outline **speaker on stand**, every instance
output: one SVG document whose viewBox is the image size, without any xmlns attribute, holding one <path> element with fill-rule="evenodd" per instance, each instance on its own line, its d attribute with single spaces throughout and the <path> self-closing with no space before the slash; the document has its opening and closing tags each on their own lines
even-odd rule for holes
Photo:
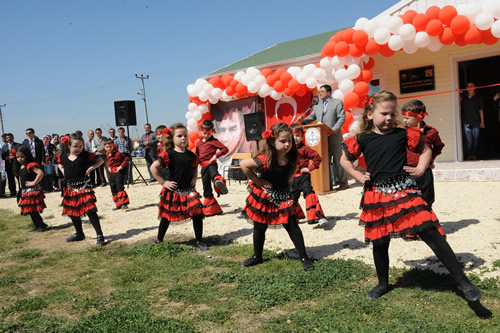
<svg viewBox="0 0 500 333">
<path fill-rule="evenodd" d="M 246 139 L 248 141 L 257 141 L 262 139 L 263 130 L 265 126 L 264 119 L 264 114 L 261 112 L 257 112 L 244 115 L 244 120 Z"/>
<path fill-rule="evenodd" d="M 135 101 L 131 100 L 126 100 L 124 101 L 115 101 L 114 104 L 115 114 L 115 118 L 116 126 L 126 126 L 127 130 L 127 137 L 130 138 L 129 130 L 129 126 L 133 126 L 137 125 L 135 103 Z M 132 182 L 133 184 L 132 175 L 132 165 L 140 176 L 137 179 L 141 178 L 143 182 L 147 185 L 149 185 L 144 178 L 132 159 L 132 147 L 129 147 L 129 155 L 130 159 L 128 164 L 127 173 L 127 189 Z"/>
</svg>

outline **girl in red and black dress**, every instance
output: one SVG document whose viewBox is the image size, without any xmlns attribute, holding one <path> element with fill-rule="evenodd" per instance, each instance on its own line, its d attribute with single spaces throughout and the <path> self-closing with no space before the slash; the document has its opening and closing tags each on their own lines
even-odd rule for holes
<svg viewBox="0 0 500 333">
<path fill-rule="evenodd" d="M 45 196 L 42 188 L 40 184 L 44 176 L 44 174 L 40 166 L 33 159 L 30 149 L 25 146 L 21 145 L 15 149 L 15 155 L 16 161 L 14 165 L 14 174 L 19 177 L 21 189 L 20 200 L 18 204 L 20 208 L 21 215 L 30 215 L 33 223 L 34 227 L 31 231 L 42 232 L 48 230 L 48 226 L 44 223 L 41 214 L 46 206 L 44 200 Z"/>
<path fill-rule="evenodd" d="M 203 251 L 209 250 L 202 237 L 203 231 L 203 211 L 200 196 L 195 189 L 197 174 L 198 161 L 195 154 L 186 148 L 188 144 L 188 136 L 186 127 L 179 123 L 177 123 L 168 128 L 162 130 L 165 140 L 165 146 L 163 152 L 159 154 L 159 158 L 153 162 L 150 169 L 152 174 L 163 188 L 160 194 L 159 211 L 158 215 L 160 222 L 157 239 L 155 243 L 163 242 L 164 237 L 170 224 L 186 220 L 192 218 L 197 247 Z M 168 175 L 161 172 L 162 168 L 168 168 Z"/>
<path fill-rule="evenodd" d="M 419 176 L 423 174 L 431 158 L 431 150 L 426 146 L 417 127 L 406 129 L 396 128 L 397 97 L 392 92 L 382 91 L 373 95 L 364 111 L 359 134 L 346 139 L 343 145 L 344 152 L 341 159 L 341 166 L 358 181 L 364 184 L 364 192 L 361 201 L 362 212 L 360 216 L 360 223 L 365 225 L 365 241 L 373 243 L 373 255 L 379 283 L 367 294 L 367 298 L 377 298 L 389 291 L 389 259 L 388 250 L 391 237 L 402 237 L 406 239 L 422 238 L 449 271 L 468 301 L 478 301 L 482 294 L 466 277 L 453 251 L 443 236 L 443 231 L 434 213 L 422 197 L 413 176 Z M 406 148 L 421 154 L 416 167 L 405 166 L 407 158 Z M 365 157 L 368 173 L 363 173 L 355 169 L 353 163 L 362 153 Z"/>
<path fill-rule="evenodd" d="M 254 255 L 241 264 L 246 267 L 253 266 L 263 262 L 262 256 L 265 237 L 265 233 L 269 225 L 282 225 L 288 233 L 300 257 L 304 270 L 309 271 L 314 269 L 314 265 L 306 252 L 303 235 L 298 224 L 299 218 L 304 217 L 301 207 L 293 198 L 291 192 L 291 184 L 297 169 L 297 152 L 290 127 L 283 123 L 277 123 L 264 133 L 262 137 L 265 141 L 263 149 L 255 158 L 243 160 L 241 164 L 242 170 L 251 181 L 250 185 L 251 191 L 248 197 L 242 214 L 254 223 L 253 240 Z"/>
<path fill-rule="evenodd" d="M 65 240 L 68 242 L 80 241 L 86 239 L 82 227 L 81 216 L 87 215 L 96 232 L 97 236 L 96 244 L 101 247 L 105 243 L 98 215 L 97 216 L 96 198 L 94 192 L 89 184 L 90 177 L 90 173 L 99 167 L 104 161 L 95 155 L 84 150 L 84 142 L 81 136 L 75 134 L 71 134 L 69 144 L 69 154 L 60 154 L 58 165 L 64 176 L 66 181 L 66 185 L 63 190 L 63 210 L 62 214 L 70 216 L 76 231 L 77 232 Z"/>
<path fill-rule="evenodd" d="M 113 200 L 116 206 L 113 210 L 126 209 L 128 208 L 129 198 L 127 193 L 124 187 L 126 175 L 127 165 L 130 159 L 127 155 L 119 152 L 112 139 L 107 139 L 104 143 L 104 148 L 106 152 L 106 166 L 109 172 L 109 182 Z"/>
</svg>

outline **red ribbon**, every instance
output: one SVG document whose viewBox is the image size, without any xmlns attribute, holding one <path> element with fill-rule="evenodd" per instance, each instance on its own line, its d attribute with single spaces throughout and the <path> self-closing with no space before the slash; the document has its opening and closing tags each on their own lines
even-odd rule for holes
<svg viewBox="0 0 500 333">
<path fill-rule="evenodd" d="M 431 93 L 427 94 L 416 95 L 410 96 L 400 97 L 397 99 L 412 99 L 420 97 L 436 95 L 463 91 L 479 89 L 497 86 L 500 86 L 500 83 L 495 83 L 497 84 L 493 84 L 479 87 L 469 88 L 460 89 L 456 90 L 452 90 L 448 91 Z"/>
<path fill-rule="evenodd" d="M 271 130 L 270 129 L 266 130 L 262 135 L 262 138 L 265 140 L 269 139 L 273 137 L 273 134 Z"/>
</svg>

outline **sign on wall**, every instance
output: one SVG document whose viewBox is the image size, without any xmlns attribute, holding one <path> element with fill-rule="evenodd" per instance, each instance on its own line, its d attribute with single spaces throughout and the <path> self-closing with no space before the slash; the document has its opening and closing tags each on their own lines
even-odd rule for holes
<svg viewBox="0 0 500 333">
<path fill-rule="evenodd" d="M 408 93 L 423 91 L 435 90 L 435 84 L 434 65 L 429 65 L 431 66 L 427 66 L 409 69 L 399 70 L 400 91 L 401 94 Z"/>
</svg>

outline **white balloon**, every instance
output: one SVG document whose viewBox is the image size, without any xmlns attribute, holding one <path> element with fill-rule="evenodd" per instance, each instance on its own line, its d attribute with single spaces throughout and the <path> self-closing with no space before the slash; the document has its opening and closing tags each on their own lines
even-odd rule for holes
<svg viewBox="0 0 500 333">
<path fill-rule="evenodd" d="M 351 80 L 353 80 L 359 76 L 361 72 L 361 67 L 355 64 L 351 64 L 347 69 L 347 78 Z"/>
<path fill-rule="evenodd" d="M 326 57 L 325 57 L 320 60 L 320 67 L 325 69 L 329 69 L 332 68 L 331 59 L 332 58 Z"/>
<path fill-rule="evenodd" d="M 464 15 L 472 22 L 474 22 L 475 18 L 481 11 L 481 7 L 478 5 L 474 3 L 469 3 L 471 4 L 461 4 L 457 6 L 457 14 L 460 15 Z"/>
<path fill-rule="evenodd" d="M 197 86 L 201 87 L 208 83 L 208 81 L 202 78 L 200 78 L 195 81 L 195 86 Z"/>
<path fill-rule="evenodd" d="M 189 112 L 186 112 L 185 116 L 186 120 L 188 120 L 192 118 L 193 114 L 194 113 L 187 111 Z"/>
<path fill-rule="evenodd" d="M 210 95 L 208 100 L 210 104 L 217 104 L 219 100 L 218 98 L 215 98 L 211 96 Z"/>
<path fill-rule="evenodd" d="M 266 78 L 264 76 L 259 74 L 255 77 L 254 81 L 257 85 L 258 86 L 260 87 L 261 86 L 266 82 Z"/>
<path fill-rule="evenodd" d="M 316 68 L 317 67 L 313 64 L 309 64 L 305 66 L 304 66 L 303 71 L 308 77 Z"/>
<path fill-rule="evenodd" d="M 351 125 L 349 125 L 348 129 L 349 133 L 353 134 L 354 136 L 359 130 L 360 122 L 356 120 L 352 122 Z M 352 109 L 351 112 L 352 114 Z"/>
<path fill-rule="evenodd" d="M 342 92 L 338 89 L 336 90 L 332 93 L 332 98 L 342 100 L 344 99 L 344 96 Z"/>
<path fill-rule="evenodd" d="M 400 28 L 399 33 L 399 35 L 403 41 L 413 40 L 416 34 L 416 30 L 415 27 L 411 24 L 405 24 Z"/>
<path fill-rule="evenodd" d="M 299 67 L 297 66 L 293 66 L 289 68 L 288 67 L 287 72 L 291 74 L 293 78 L 296 78 L 297 74 L 301 72 L 303 70 Z"/>
<path fill-rule="evenodd" d="M 377 44 L 382 45 L 387 43 L 388 42 L 391 35 L 389 30 L 383 27 L 379 27 L 375 32 L 374 35 L 374 39 Z"/>
<path fill-rule="evenodd" d="M 402 19 L 398 16 L 391 16 L 387 21 L 386 25 L 385 25 L 389 30 L 391 33 L 395 34 L 399 33 L 399 31 L 403 24 L 404 24 Z"/>
<path fill-rule="evenodd" d="M 279 100 L 282 96 L 282 94 L 277 92 L 274 90 L 272 90 L 270 95 L 271 97 L 272 98 L 276 100 Z"/>
<path fill-rule="evenodd" d="M 298 73 L 296 78 L 299 83 L 301 84 L 305 84 L 308 77 L 308 75 L 303 71 L 299 73 Z"/>
<path fill-rule="evenodd" d="M 190 103 L 188 106 L 188 111 L 193 111 L 197 109 L 198 107 L 198 105 L 194 103 Z"/>
<path fill-rule="evenodd" d="M 241 82 L 241 78 L 245 75 L 245 72 L 241 71 L 239 71 L 234 75 L 234 79 Z"/>
<path fill-rule="evenodd" d="M 481 13 L 477 15 L 475 19 L 475 23 L 478 29 L 481 30 L 488 30 L 492 25 L 494 21 L 494 20 L 493 16 L 489 13 L 485 12 L 481 12 Z"/>
<path fill-rule="evenodd" d="M 325 70 L 322 68 L 316 68 L 313 72 L 313 77 L 318 80 L 322 79 L 325 75 Z"/>
<path fill-rule="evenodd" d="M 203 114 L 209 111 L 208 105 L 206 104 L 202 104 L 198 106 L 197 110 L 200 111 L 201 114 Z"/>
<path fill-rule="evenodd" d="M 252 79 L 250 75 L 246 74 L 244 75 L 243 75 L 240 81 L 240 82 L 246 86 L 248 86 L 248 85 L 251 80 Z"/>
<path fill-rule="evenodd" d="M 399 51 L 401 48 L 403 44 L 403 43 L 400 36 L 398 35 L 392 35 L 389 40 L 388 45 L 391 50 L 395 51 Z"/>
<path fill-rule="evenodd" d="M 440 42 L 439 37 L 430 37 L 429 42 L 427 46 L 428 49 L 433 52 L 437 52 L 438 51 L 442 48 L 443 44 Z"/>
<path fill-rule="evenodd" d="M 193 118 L 189 119 L 188 118 L 187 123 L 188 127 L 195 127 L 196 129 L 197 121 Z"/>
<path fill-rule="evenodd" d="M 373 38 L 376 31 L 379 27 L 380 27 L 378 22 L 375 20 L 373 19 L 371 20 L 365 24 L 364 29 L 367 34 L 368 34 L 369 38 Z"/>
<path fill-rule="evenodd" d="M 335 73 L 335 77 L 336 81 L 340 82 L 347 78 L 348 76 L 347 70 L 343 68 L 338 70 Z"/>
<path fill-rule="evenodd" d="M 201 86 L 199 84 L 198 86 L 194 85 L 191 87 L 191 91 L 190 96 L 194 97 L 199 95 L 197 94 L 199 94 L 201 90 Z M 189 94 L 189 91 L 188 92 Z"/>
<path fill-rule="evenodd" d="M 369 19 L 365 17 L 360 17 L 355 23 L 354 29 L 357 30 L 363 30 L 366 23 L 369 22 Z"/>
<path fill-rule="evenodd" d="M 351 109 L 351 113 L 353 117 L 353 118 L 359 116 L 361 116 L 362 115 L 364 110 L 361 108 L 359 108 L 355 107 L 357 108 L 353 108 Z"/>
<path fill-rule="evenodd" d="M 208 100 L 209 96 L 205 91 L 201 91 L 199 94 L 199 96 L 198 96 L 200 100 L 204 102 Z"/>
<path fill-rule="evenodd" d="M 354 58 L 350 55 L 347 55 L 347 56 L 343 58 L 344 62 L 344 65 L 349 66 L 355 63 L 355 62 Z"/>
<path fill-rule="evenodd" d="M 412 40 L 408 41 L 404 41 L 403 43 L 403 47 L 402 47 L 405 53 L 410 54 L 411 54 L 415 53 L 418 49 L 418 48 L 414 41 Z"/>
<path fill-rule="evenodd" d="M 348 93 L 353 91 L 354 85 L 354 84 L 351 80 L 347 79 L 345 79 L 339 83 L 339 88 L 342 92 L 344 95 Z"/>
<path fill-rule="evenodd" d="M 211 94 L 210 93 L 213 89 L 214 87 L 209 83 L 205 84 L 203 87 L 203 91 L 207 93 L 207 94 Z"/>
<path fill-rule="evenodd" d="M 187 87 L 187 91 L 189 95 L 190 96 L 194 97 L 195 96 L 194 92 L 195 86 L 194 88 L 194 84 L 189 84 Z"/>
<path fill-rule="evenodd" d="M 202 115 L 200 111 L 196 110 L 197 111 L 194 111 L 192 115 L 192 119 L 194 119 L 196 121 L 200 120 L 202 117 Z"/>
<path fill-rule="evenodd" d="M 499 38 L 500 38 L 500 20 L 498 20 L 494 22 L 491 27 L 491 32 L 494 37 Z"/>
<path fill-rule="evenodd" d="M 312 76 L 308 78 L 307 77 L 306 84 L 310 89 L 311 89 L 315 87 L 317 83 L 317 80 Z"/>
<path fill-rule="evenodd" d="M 252 81 L 248 85 L 248 91 L 251 93 L 257 93 L 259 90 L 259 88 L 256 83 Z"/>
<path fill-rule="evenodd" d="M 221 97 L 223 90 L 220 88 L 215 88 L 211 91 L 210 95 L 215 99 L 219 99 Z"/>
<path fill-rule="evenodd" d="M 231 100 L 232 98 L 232 96 L 230 96 L 225 92 L 227 91 L 223 91 L 221 98 L 222 101 L 227 102 Z"/>
<path fill-rule="evenodd" d="M 429 38 L 430 36 L 424 31 L 420 31 L 416 33 L 415 38 L 415 45 L 420 48 L 426 48 L 430 40 Z"/>
<path fill-rule="evenodd" d="M 258 68 L 253 67 L 249 67 L 246 71 L 247 75 L 251 78 L 249 79 L 254 79 L 256 76 L 260 74 L 260 70 L 256 69 Z"/>
<path fill-rule="evenodd" d="M 496 20 L 500 19 L 500 2 L 497 0 L 488 0 L 490 1 L 486 1 L 483 5 L 483 10 L 492 14 L 494 18 L 498 19 Z"/>
<path fill-rule="evenodd" d="M 267 83 L 265 83 L 260 87 L 259 92 L 259 96 L 261 97 L 265 97 L 269 95 L 271 93 L 272 89 Z"/>
<path fill-rule="evenodd" d="M 331 63 L 334 69 L 339 69 L 344 67 L 344 61 L 340 58 L 337 56 L 333 56 L 331 60 Z"/>
</svg>

